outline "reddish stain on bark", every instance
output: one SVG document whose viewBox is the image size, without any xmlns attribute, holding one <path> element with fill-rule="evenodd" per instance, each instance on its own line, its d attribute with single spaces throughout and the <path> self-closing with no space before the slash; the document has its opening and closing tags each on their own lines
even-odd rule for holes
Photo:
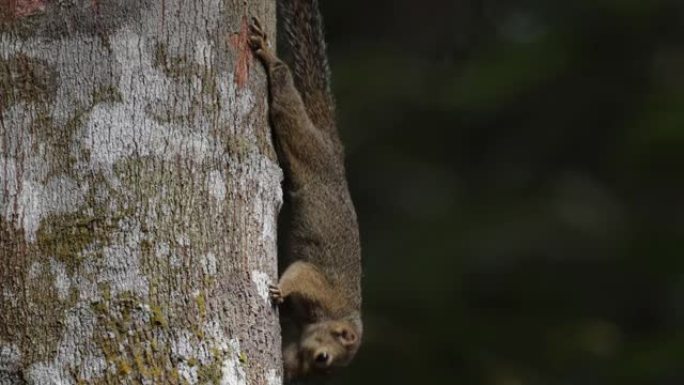
<svg viewBox="0 0 684 385">
<path fill-rule="evenodd" d="M 243 87 L 247 84 L 249 73 L 249 68 L 250 68 L 253 56 L 248 43 L 248 22 L 246 17 L 243 17 L 239 32 L 234 34 L 228 39 L 236 54 L 236 60 L 234 74 L 234 80 L 239 89 Z"/>
<path fill-rule="evenodd" d="M 0 6 L 9 10 L 10 16 L 16 18 L 20 18 L 36 14 L 44 11 L 46 3 L 50 0 L 5 0 L 0 2 Z"/>
</svg>

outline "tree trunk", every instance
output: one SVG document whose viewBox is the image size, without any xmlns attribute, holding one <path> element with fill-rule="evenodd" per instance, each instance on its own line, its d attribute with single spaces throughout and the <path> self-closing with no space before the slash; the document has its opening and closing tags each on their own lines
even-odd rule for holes
<svg viewBox="0 0 684 385">
<path fill-rule="evenodd" d="M 202 0 L 0 0 L 0 384 L 277 384 L 281 382 L 280 337 L 277 315 L 269 302 L 267 283 L 276 282 L 276 220 L 281 201 L 280 174 L 268 126 L 265 76 L 247 46 L 247 23 L 250 15 L 259 15 L 271 33 L 275 25 L 274 1 Z"/>
</svg>

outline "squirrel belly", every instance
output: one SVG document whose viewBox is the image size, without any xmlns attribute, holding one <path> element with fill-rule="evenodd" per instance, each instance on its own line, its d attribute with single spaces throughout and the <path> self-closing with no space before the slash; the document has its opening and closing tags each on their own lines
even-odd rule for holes
<svg viewBox="0 0 684 385">
<path fill-rule="evenodd" d="M 283 357 L 286 380 L 325 374 L 338 367 L 349 365 L 359 348 L 362 334 L 361 309 L 361 253 L 357 219 L 345 176 L 343 151 L 334 120 L 334 104 L 330 89 L 320 15 L 316 0 L 291 0 L 282 2 L 288 42 L 293 53 L 293 74 L 287 64 L 278 58 L 267 45 L 266 35 L 257 19 L 250 25 L 250 44 L 255 54 L 264 66 L 268 77 L 270 118 L 280 162 L 286 176 L 285 201 L 290 211 L 284 243 L 283 258 L 288 264 L 276 285 L 271 287 L 271 298 L 280 306 L 283 335 Z"/>
</svg>

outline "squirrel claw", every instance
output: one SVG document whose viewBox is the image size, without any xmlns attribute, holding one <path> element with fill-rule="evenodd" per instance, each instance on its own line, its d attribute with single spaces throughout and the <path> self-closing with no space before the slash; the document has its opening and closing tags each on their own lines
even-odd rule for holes
<svg viewBox="0 0 684 385">
<path fill-rule="evenodd" d="M 256 16 L 252 16 L 252 21 L 249 26 L 249 35 L 248 40 L 249 44 L 256 54 L 261 57 L 267 49 L 267 36 L 262 27 L 260 20 Z"/>
<path fill-rule="evenodd" d="M 252 22 L 250 26 L 250 27 L 258 31 L 263 31 L 262 24 L 260 20 L 257 16 L 251 16 Z"/>
<path fill-rule="evenodd" d="M 281 290 L 275 285 L 269 285 L 269 295 L 272 301 L 276 304 L 282 304 L 284 301 Z"/>
<path fill-rule="evenodd" d="M 249 27 L 251 32 L 254 36 L 252 37 L 257 37 L 262 38 L 264 42 L 267 40 L 267 36 L 263 29 L 261 22 L 258 17 L 254 16 L 252 16 L 252 22 Z"/>
</svg>

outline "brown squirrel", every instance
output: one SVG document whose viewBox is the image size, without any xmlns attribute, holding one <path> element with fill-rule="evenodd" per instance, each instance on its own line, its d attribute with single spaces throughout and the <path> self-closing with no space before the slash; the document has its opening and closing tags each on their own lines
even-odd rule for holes
<svg viewBox="0 0 684 385">
<path fill-rule="evenodd" d="M 348 364 L 359 349 L 362 333 L 361 310 L 361 254 L 357 218 L 345 177 L 343 149 L 336 128 L 321 16 L 316 0 L 284 0 L 280 3 L 293 71 L 271 51 L 259 20 L 254 18 L 250 28 L 250 46 L 267 71 L 270 97 L 270 116 L 281 165 L 285 172 L 285 203 L 289 207 L 283 251 L 287 266 L 277 285 L 271 287 L 271 297 L 280 307 L 283 332 L 283 357 L 286 381 L 314 376 Z"/>
</svg>

